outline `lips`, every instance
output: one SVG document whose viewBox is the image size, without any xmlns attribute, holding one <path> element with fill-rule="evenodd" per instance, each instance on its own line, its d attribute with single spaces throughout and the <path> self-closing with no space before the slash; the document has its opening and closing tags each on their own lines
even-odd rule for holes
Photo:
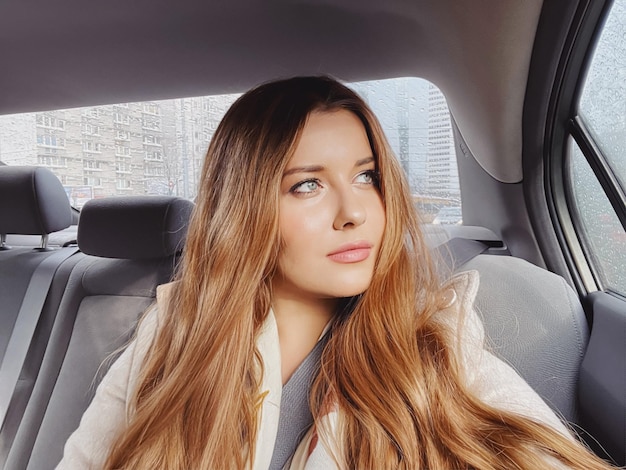
<svg viewBox="0 0 626 470">
<path fill-rule="evenodd" d="M 364 241 L 357 241 L 359 242 L 354 242 L 343 245 L 336 250 L 328 254 L 327 257 L 333 261 L 340 263 L 355 263 L 363 261 L 369 257 L 372 249 L 372 244 Z"/>
</svg>

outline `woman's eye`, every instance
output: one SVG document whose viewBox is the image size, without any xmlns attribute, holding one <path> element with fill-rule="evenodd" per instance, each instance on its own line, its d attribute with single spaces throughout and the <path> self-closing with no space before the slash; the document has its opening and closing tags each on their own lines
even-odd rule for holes
<svg viewBox="0 0 626 470">
<path fill-rule="evenodd" d="M 357 183 L 363 184 L 372 185 L 376 184 L 377 180 L 377 174 L 375 170 L 368 170 L 361 173 L 356 176 L 355 181 Z"/>
<path fill-rule="evenodd" d="M 316 191 L 320 188 L 320 183 L 316 180 L 307 180 L 293 186 L 290 191 L 290 192 L 298 194 L 307 194 L 312 193 Z"/>
</svg>

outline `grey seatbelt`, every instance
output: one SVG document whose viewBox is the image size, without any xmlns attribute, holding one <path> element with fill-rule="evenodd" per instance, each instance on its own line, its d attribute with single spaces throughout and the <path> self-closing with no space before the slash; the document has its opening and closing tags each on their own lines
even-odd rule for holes
<svg viewBox="0 0 626 470">
<path fill-rule="evenodd" d="M 295 451 L 300 441 L 313 422 L 313 418 L 309 406 L 310 387 L 319 369 L 321 355 L 328 336 L 327 333 L 316 345 L 296 370 L 284 386 L 282 391 L 278 430 L 269 470 L 281 470 Z"/>
<path fill-rule="evenodd" d="M 321 355 L 327 338 L 323 338 L 313 349 L 283 387 L 277 436 L 269 470 L 282 470 L 287 460 L 292 456 L 305 433 L 312 424 L 313 420 L 309 406 L 309 396 L 310 386 L 317 372 Z M 453 238 L 436 248 L 440 255 L 449 267 L 459 267 L 488 249 L 490 245 L 473 239 Z"/>
<path fill-rule="evenodd" d="M 16 387 L 37 325 L 55 273 L 60 265 L 67 259 L 78 251 L 78 246 L 68 248 L 62 248 L 42 261 L 35 270 L 28 285 L 0 366 L 0 427 L 1 429 L 8 411 L 9 405 Z"/>
<path fill-rule="evenodd" d="M 453 270 L 460 267 L 472 259 L 490 248 L 488 244 L 478 240 L 462 238 L 452 238 L 445 243 L 439 246 L 435 249 L 448 267 Z"/>
</svg>

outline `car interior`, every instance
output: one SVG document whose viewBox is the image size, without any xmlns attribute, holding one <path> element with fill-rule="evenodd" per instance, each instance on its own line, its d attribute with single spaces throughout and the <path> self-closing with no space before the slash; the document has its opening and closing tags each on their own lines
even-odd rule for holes
<svg viewBox="0 0 626 470">
<path fill-rule="evenodd" d="M 481 282 L 476 305 L 494 353 L 513 366 L 594 452 L 615 465 L 626 466 L 626 262 L 626 145 L 626 54 L 604 62 L 595 59 L 606 42 L 626 51 L 626 0 L 414 0 L 178 1 L 150 0 L 97 2 L 4 0 L 0 5 L 0 117 L 79 107 L 243 92 L 264 81 L 298 75 L 328 74 L 348 83 L 416 76 L 440 88 L 449 109 L 462 206 L 462 221 L 423 224 L 426 237 L 443 269 L 479 271 Z M 154 301 L 157 286 L 171 280 L 184 247 L 186 227 L 194 206 L 193 199 L 174 194 L 94 197 L 79 208 L 72 205 L 61 179 L 46 165 L 24 164 L 3 151 L 3 131 L 0 119 L 0 311 L 0 465 L 7 470 L 54 468 L 62 458 L 64 445 L 93 396 L 99 380 L 130 338 L 142 313 Z M 586 97 L 592 88 L 613 93 L 604 98 Z M 603 121 L 585 107 L 598 105 Z M 603 66 L 609 78 L 595 78 Z M 601 199 L 585 200 L 585 190 Z"/>
</svg>

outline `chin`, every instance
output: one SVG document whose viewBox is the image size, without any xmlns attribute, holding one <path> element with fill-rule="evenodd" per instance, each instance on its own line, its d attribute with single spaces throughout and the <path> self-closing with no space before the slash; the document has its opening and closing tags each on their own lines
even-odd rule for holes
<svg viewBox="0 0 626 470">
<path fill-rule="evenodd" d="M 371 283 L 371 277 L 366 280 L 360 281 L 355 282 L 355 279 L 345 280 L 339 280 L 335 283 L 333 283 L 334 289 L 331 289 L 332 297 L 341 298 L 348 297 L 352 297 L 364 293 L 369 287 Z"/>
</svg>

